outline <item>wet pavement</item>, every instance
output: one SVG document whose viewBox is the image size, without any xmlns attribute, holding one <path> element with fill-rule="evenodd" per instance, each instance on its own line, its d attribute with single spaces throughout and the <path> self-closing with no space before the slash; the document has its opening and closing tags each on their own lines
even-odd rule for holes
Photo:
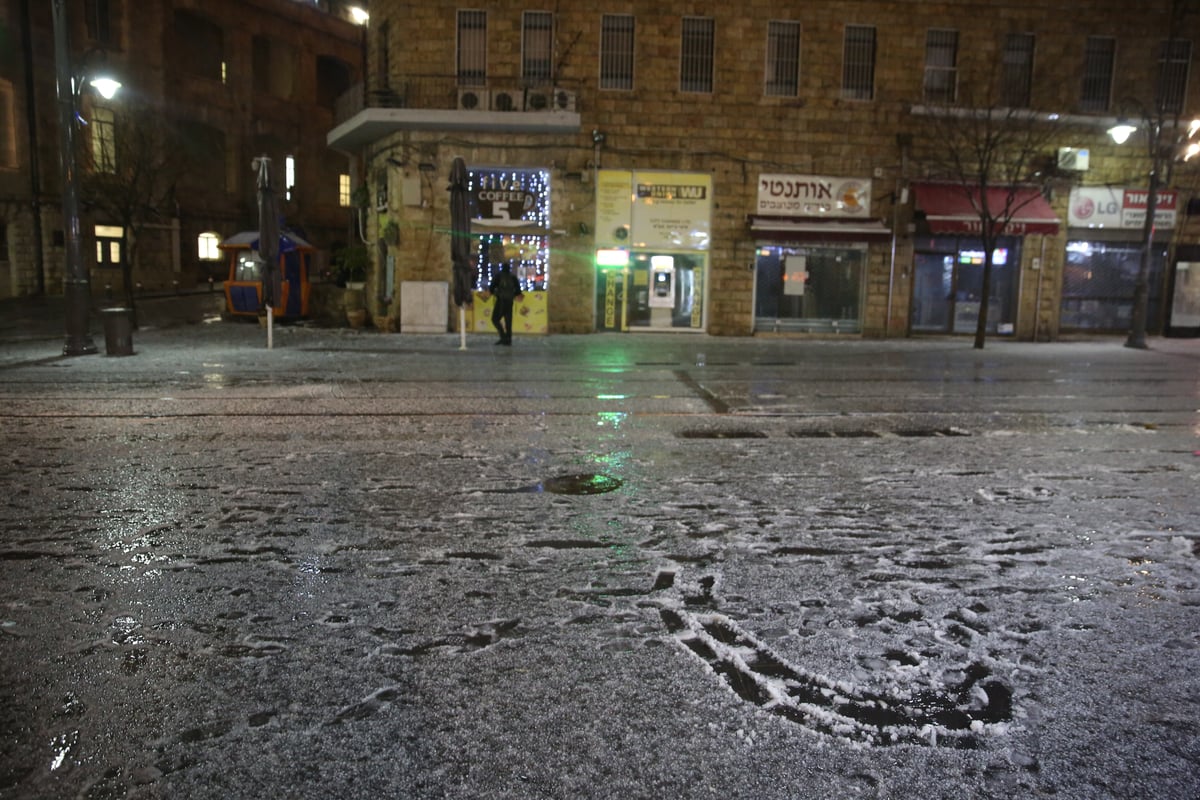
<svg viewBox="0 0 1200 800">
<path fill-rule="evenodd" d="M 154 324 L 134 334 L 135 356 L 60 357 L 63 337 L 33 309 L 26 323 L 0 323 L 0 424 L 6 495 L 0 514 L 0 797 L 27 798 L 652 798 L 1196 798 L 1200 782 L 1200 340 L 1154 340 L 1146 353 L 1107 338 L 1048 345 L 994 341 L 981 353 L 959 338 L 894 341 L 747 339 L 660 335 L 518 337 L 512 348 L 493 347 L 491 337 L 413 336 L 281 326 L 271 351 L 255 324 Z"/>
</svg>

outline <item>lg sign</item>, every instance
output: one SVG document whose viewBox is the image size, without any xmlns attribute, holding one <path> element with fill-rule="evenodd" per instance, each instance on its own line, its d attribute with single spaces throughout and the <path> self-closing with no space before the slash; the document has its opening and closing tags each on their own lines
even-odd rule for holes
<svg viewBox="0 0 1200 800">
<path fill-rule="evenodd" d="M 1144 223 L 1148 192 L 1141 190 L 1128 190 L 1118 187 L 1086 187 L 1072 190 L 1069 202 L 1069 225 L 1076 227 L 1134 229 L 1142 227 Z M 1155 225 L 1164 228 L 1172 228 L 1175 224 L 1177 193 L 1173 191 L 1158 192 Z"/>
</svg>

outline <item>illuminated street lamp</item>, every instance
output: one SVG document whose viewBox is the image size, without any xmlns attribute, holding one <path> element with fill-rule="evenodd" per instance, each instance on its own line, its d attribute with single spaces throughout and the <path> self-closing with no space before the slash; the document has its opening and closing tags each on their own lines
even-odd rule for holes
<svg viewBox="0 0 1200 800">
<path fill-rule="evenodd" d="M 68 19 L 64 0 L 53 0 L 57 97 L 59 114 L 60 158 L 65 255 L 64 294 L 66 340 L 63 351 L 64 355 L 81 355 L 97 353 L 89 328 L 89 311 L 91 303 L 90 279 L 82 255 L 79 210 L 79 180 L 75 146 L 75 129 L 78 112 L 78 95 L 82 90 L 83 76 L 73 76 L 68 41 Z M 105 99 L 111 99 L 121 84 L 110 78 L 96 77 L 90 82 Z"/>
</svg>

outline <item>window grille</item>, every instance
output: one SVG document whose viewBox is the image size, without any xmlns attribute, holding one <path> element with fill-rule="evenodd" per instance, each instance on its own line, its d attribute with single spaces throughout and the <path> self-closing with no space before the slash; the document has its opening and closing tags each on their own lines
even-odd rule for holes
<svg viewBox="0 0 1200 800">
<path fill-rule="evenodd" d="M 799 22 L 772 21 L 768 22 L 765 94 L 769 96 L 795 97 L 799 94 L 800 38 L 801 28 Z"/>
<path fill-rule="evenodd" d="M 1115 38 L 1090 36 L 1086 39 L 1082 87 L 1080 101 L 1080 110 L 1088 112 L 1107 112 L 1110 105 L 1115 59 Z"/>
<path fill-rule="evenodd" d="M 844 47 L 842 93 L 843 98 L 858 100 L 872 100 L 874 95 L 874 75 L 876 52 L 876 30 L 874 26 L 847 25 L 844 34 Z"/>
<path fill-rule="evenodd" d="M 487 12 L 482 10 L 459 10 L 457 18 L 458 29 L 457 46 L 457 77 L 459 86 L 485 86 L 487 73 L 486 47 L 487 43 Z"/>
<path fill-rule="evenodd" d="M 633 90 L 633 82 L 635 21 L 633 15 L 604 14 L 602 20 L 600 59 L 600 89 Z"/>
<path fill-rule="evenodd" d="M 1025 108 L 1030 105 L 1035 37 L 1031 34 L 1014 33 L 1007 36 L 1003 53 L 1003 68 L 1002 103 L 1011 108 Z"/>
<path fill-rule="evenodd" d="M 708 17 L 684 17 L 682 21 L 681 52 L 680 90 L 684 92 L 709 93 L 713 92 L 714 42 L 715 23 L 713 19 Z"/>
<path fill-rule="evenodd" d="M 534 11 L 525 11 L 522 18 L 522 78 L 525 86 L 546 86 L 552 84 L 553 28 L 553 16 L 552 12 Z"/>
<path fill-rule="evenodd" d="M 85 23 L 88 37 L 91 41 L 101 44 L 114 44 L 112 36 L 110 6 L 109 0 L 85 0 L 84 8 L 85 14 Z"/>
<path fill-rule="evenodd" d="M 1159 54 L 1158 106 L 1161 111 L 1169 113 L 1182 113 L 1186 92 L 1190 60 L 1191 41 L 1178 39 L 1172 39 L 1161 42 Z"/>
<path fill-rule="evenodd" d="M 958 32 L 954 30 L 931 29 L 927 31 L 924 85 L 924 100 L 930 103 L 953 104 L 957 98 L 957 62 Z"/>
<path fill-rule="evenodd" d="M 93 165 L 96 172 L 114 173 L 116 167 L 115 126 L 115 121 L 113 111 L 106 108 L 98 107 L 93 109 L 91 126 Z"/>
</svg>

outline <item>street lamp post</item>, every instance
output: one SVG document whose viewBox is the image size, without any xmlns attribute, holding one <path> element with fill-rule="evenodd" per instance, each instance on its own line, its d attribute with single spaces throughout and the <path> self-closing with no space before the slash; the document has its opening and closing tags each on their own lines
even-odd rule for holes
<svg viewBox="0 0 1200 800">
<path fill-rule="evenodd" d="M 1200 122 L 1195 121 L 1190 124 L 1185 135 L 1177 135 L 1178 125 L 1171 141 L 1164 143 L 1164 111 L 1153 115 L 1137 101 L 1129 101 L 1140 107 L 1145 130 L 1147 153 L 1150 162 L 1145 213 L 1142 230 L 1140 262 L 1133 291 L 1130 328 L 1124 347 L 1147 349 L 1146 330 L 1148 314 L 1149 276 L 1154 250 L 1155 218 L 1158 207 L 1158 195 L 1161 188 L 1169 183 L 1175 160 L 1188 160 L 1197 153 L 1197 147 L 1193 140 L 1200 126 Z M 1122 144 L 1139 128 L 1121 120 L 1107 131 L 1116 144 Z"/>
<path fill-rule="evenodd" d="M 63 355 L 83 355 L 96 353 L 97 349 L 92 340 L 89 325 L 91 295 L 89 274 L 82 257 L 78 198 L 79 192 L 75 145 L 76 94 L 71 69 L 68 42 L 68 22 L 64 0 L 53 0 L 56 70 L 60 136 L 60 158 L 65 255 L 64 292 L 66 339 Z"/>
</svg>

